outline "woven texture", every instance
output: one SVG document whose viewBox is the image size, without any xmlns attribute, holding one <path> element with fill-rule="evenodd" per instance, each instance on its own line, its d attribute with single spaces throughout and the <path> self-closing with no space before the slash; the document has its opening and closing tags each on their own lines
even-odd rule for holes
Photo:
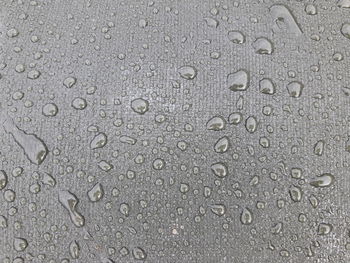
<svg viewBox="0 0 350 263">
<path fill-rule="evenodd" d="M 290 1 L 254 0 L 223 1 L 181 0 L 176 1 L 58 0 L 1 0 L 0 8 L 0 262 L 8 263 L 37 262 L 60 263 L 77 262 L 158 262 L 301 263 L 350 262 L 349 216 L 350 212 L 349 170 L 350 150 L 349 132 L 350 86 L 350 0 Z"/>
</svg>

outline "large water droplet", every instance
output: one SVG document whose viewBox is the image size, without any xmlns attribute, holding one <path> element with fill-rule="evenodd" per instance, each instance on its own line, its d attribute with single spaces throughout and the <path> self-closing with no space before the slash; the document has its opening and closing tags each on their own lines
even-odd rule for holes
<svg viewBox="0 0 350 263">
<path fill-rule="evenodd" d="M 253 116 L 249 116 L 246 120 L 245 124 L 246 130 L 250 133 L 254 133 L 257 129 L 258 124 L 256 118 Z"/>
<path fill-rule="evenodd" d="M 148 101 L 141 98 L 140 98 L 133 100 L 131 103 L 131 107 L 133 111 L 137 113 L 142 115 L 142 114 L 146 113 L 149 109 L 149 103 Z"/>
<path fill-rule="evenodd" d="M 240 70 L 233 73 L 228 74 L 227 79 L 227 83 L 230 90 L 235 91 L 245 91 L 249 86 L 249 72 L 245 70 Z"/>
<path fill-rule="evenodd" d="M 223 117 L 219 116 L 216 116 L 212 118 L 207 122 L 206 126 L 208 130 L 219 131 L 225 129 L 226 125 L 226 121 Z"/>
<path fill-rule="evenodd" d="M 270 11 L 272 18 L 274 22 L 273 29 L 274 32 L 283 32 L 298 35 L 302 34 L 302 31 L 291 12 L 286 6 L 280 4 L 276 4 L 276 5 L 271 6 Z"/>
<path fill-rule="evenodd" d="M 242 32 L 238 31 L 229 31 L 228 34 L 228 39 L 232 42 L 236 44 L 243 44 L 245 41 L 245 37 Z"/>
<path fill-rule="evenodd" d="M 249 208 L 244 208 L 241 214 L 240 219 L 241 223 L 245 225 L 248 225 L 252 223 L 253 221 L 253 215 Z"/>
<path fill-rule="evenodd" d="M 75 226 L 80 227 L 81 227 L 85 224 L 85 220 L 83 216 L 77 211 L 77 205 L 79 201 L 77 197 L 72 193 L 68 191 L 64 190 L 60 190 L 59 193 L 59 201 L 63 207 L 67 209 L 69 213 L 71 220 Z"/>
<path fill-rule="evenodd" d="M 226 136 L 221 138 L 215 143 L 214 148 L 215 152 L 220 153 L 224 153 L 228 150 L 229 146 L 229 138 Z"/>
<path fill-rule="evenodd" d="M 343 25 L 342 23 L 341 31 L 342 35 L 349 39 L 350 39 L 350 23 L 344 23 Z"/>
<path fill-rule="evenodd" d="M 315 187 L 327 187 L 331 186 L 334 182 L 335 180 L 333 175 L 328 173 L 326 173 L 317 177 L 317 178 L 310 182 L 310 186 L 311 185 Z"/>
<path fill-rule="evenodd" d="M 257 54 L 269 55 L 273 53 L 273 45 L 271 41 L 266 38 L 262 37 L 260 37 L 255 40 L 252 45 L 254 49 Z"/>
<path fill-rule="evenodd" d="M 14 238 L 13 246 L 15 250 L 19 252 L 23 251 L 28 247 L 28 243 L 26 239 L 17 237 Z"/>
<path fill-rule="evenodd" d="M 101 184 L 100 183 L 96 183 L 88 192 L 88 196 L 91 202 L 96 202 L 102 199 L 102 198 L 104 194 L 103 188 Z"/>
<path fill-rule="evenodd" d="M 225 205 L 221 204 L 213 204 L 215 205 L 210 205 L 210 208 L 213 213 L 218 216 L 223 216 L 225 214 L 226 210 L 226 209 Z"/>
<path fill-rule="evenodd" d="M 301 96 L 304 86 L 301 82 L 295 81 L 293 81 L 287 84 L 287 89 L 289 93 L 290 97 L 299 98 Z"/>
<path fill-rule="evenodd" d="M 296 186 L 291 186 L 289 190 L 290 195 L 291 199 L 295 202 L 300 202 L 302 198 L 302 191 L 300 187 Z"/>
<path fill-rule="evenodd" d="M 90 143 L 90 148 L 93 149 L 101 148 L 105 146 L 107 142 L 107 138 L 106 134 L 102 133 L 100 133 L 96 135 Z"/>
<path fill-rule="evenodd" d="M 34 134 L 27 134 L 27 133 L 20 129 L 14 124 L 12 120 L 7 119 L 4 123 L 4 127 L 6 132 L 11 134 L 16 142 L 23 150 L 28 159 L 33 163 L 39 165 L 44 161 L 48 153 L 48 150 L 46 146 L 43 141 Z"/>
<path fill-rule="evenodd" d="M 260 92 L 265 94 L 272 95 L 275 93 L 275 86 L 271 79 L 267 78 L 263 78 L 265 79 L 260 80 L 259 84 L 260 88 Z"/>
<path fill-rule="evenodd" d="M 145 260 L 147 257 L 147 255 L 145 251 L 140 247 L 136 247 L 132 250 L 132 254 L 135 260 Z"/>
<path fill-rule="evenodd" d="M 189 80 L 191 80 L 195 78 L 197 74 L 197 70 L 194 67 L 190 66 L 183 66 L 178 69 L 178 72 L 182 78 Z"/>
<path fill-rule="evenodd" d="M 76 78 L 74 77 L 70 77 L 72 76 L 68 77 L 63 81 L 63 85 L 67 88 L 71 88 L 75 85 L 76 81 Z"/>
<path fill-rule="evenodd" d="M 219 163 L 212 164 L 211 167 L 212 172 L 217 176 L 221 178 L 226 177 L 228 173 L 228 171 L 227 166 L 223 163 L 217 162 Z"/>
<path fill-rule="evenodd" d="M 6 186 L 7 185 L 8 179 L 6 172 L 4 170 L 0 170 L 0 190 L 4 189 Z"/>
</svg>

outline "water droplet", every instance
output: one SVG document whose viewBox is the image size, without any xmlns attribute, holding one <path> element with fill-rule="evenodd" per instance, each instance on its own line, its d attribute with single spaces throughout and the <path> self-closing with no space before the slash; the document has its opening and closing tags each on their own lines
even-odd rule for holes
<svg viewBox="0 0 350 263">
<path fill-rule="evenodd" d="M 301 179 L 302 175 L 302 170 L 299 168 L 292 168 L 291 171 L 291 177 L 295 179 Z"/>
<path fill-rule="evenodd" d="M 134 99 L 131 103 L 131 107 L 133 111 L 141 115 L 146 113 L 149 109 L 149 102 L 146 100 L 139 98 L 138 99 Z"/>
<path fill-rule="evenodd" d="M 74 98 L 71 104 L 72 107 L 77 110 L 82 110 L 86 108 L 87 107 L 87 103 L 85 99 L 84 98 L 76 97 L 78 98 Z"/>
<path fill-rule="evenodd" d="M 217 177 L 222 178 L 226 177 L 228 173 L 228 171 L 227 167 L 224 163 L 218 162 L 219 163 L 212 164 L 211 167 L 212 172 L 217 176 Z"/>
<path fill-rule="evenodd" d="M 69 246 L 69 251 L 70 255 L 72 258 L 73 259 L 78 259 L 80 256 L 80 247 L 78 243 L 76 242 L 78 241 L 72 241 Z"/>
<path fill-rule="evenodd" d="M 59 201 L 63 207 L 67 209 L 69 213 L 71 220 L 75 226 L 80 227 L 84 226 L 85 222 L 85 220 L 83 216 L 77 211 L 77 205 L 79 202 L 78 198 L 72 193 L 68 191 L 64 190 L 60 190 L 59 193 Z"/>
<path fill-rule="evenodd" d="M 225 205 L 221 204 L 213 204 L 215 205 L 210 205 L 210 208 L 212 212 L 213 213 L 218 216 L 223 216 L 225 214 L 226 210 L 226 209 Z"/>
<path fill-rule="evenodd" d="M 257 129 L 258 124 L 256 118 L 253 116 L 249 116 L 246 120 L 245 124 L 246 130 L 250 133 L 254 133 Z"/>
<path fill-rule="evenodd" d="M 43 106 L 42 111 L 43 115 L 48 117 L 52 117 L 56 116 L 58 112 L 58 108 L 56 104 L 52 103 L 48 103 Z"/>
<path fill-rule="evenodd" d="M 122 212 L 120 213 L 127 217 L 128 215 L 129 217 L 130 210 L 130 206 L 126 203 L 122 203 L 121 202 L 120 207 L 119 211 Z"/>
<path fill-rule="evenodd" d="M 6 186 L 8 182 L 8 178 L 6 172 L 4 170 L 0 170 L 0 190 L 4 189 Z"/>
<path fill-rule="evenodd" d="M 274 83 L 273 83 L 271 79 L 267 78 L 263 78 L 265 79 L 260 80 L 259 84 L 260 88 L 260 92 L 264 94 L 272 95 L 276 92 Z"/>
<path fill-rule="evenodd" d="M 314 154 L 319 155 L 317 156 L 322 156 L 324 151 L 324 146 L 325 142 L 322 140 L 320 140 L 315 144 L 314 149 Z"/>
<path fill-rule="evenodd" d="M 106 134 L 102 133 L 100 133 L 96 135 L 90 143 L 90 148 L 93 149 L 101 148 L 105 146 L 107 142 L 107 138 Z"/>
<path fill-rule="evenodd" d="M 144 28 L 148 25 L 147 21 L 144 19 L 140 19 L 138 25 L 139 23 L 139 27 Z"/>
<path fill-rule="evenodd" d="M 1 215 L 0 216 L 0 228 L 7 228 L 8 224 L 7 219 L 5 216 Z"/>
<path fill-rule="evenodd" d="M 215 19 L 210 17 L 207 17 L 203 19 L 206 21 L 207 26 L 213 28 L 217 28 L 219 24 L 219 22 Z"/>
<path fill-rule="evenodd" d="M 245 37 L 242 32 L 238 31 L 229 31 L 228 34 L 228 39 L 232 42 L 236 44 L 243 44 L 245 41 Z"/>
<path fill-rule="evenodd" d="M 249 86 L 249 72 L 245 70 L 239 70 L 235 72 L 228 74 L 227 79 L 227 83 L 229 87 L 230 90 L 235 91 L 245 91 Z"/>
<path fill-rule="evenodd" d="M 333 175 L 328 173 L 326 173 L 319 176 L 314 180 L 310 182 L 310 186 L 311 185 L 315 187 L 327 187 L 331 186 L 334 183 L 335 179 Z"/>
<path fill-rule="evenodd" d="M 255 40 L 252 45 L 255 51 L 255 53 L 264 55 L 268 55 L 272 54 L 274 50 L 273 51 L 273 46 L 272 42 L 268 39 L 263 37 L 260 37 Z"/>
<path fill-rule="evenodd" d="M 19 252 L 23 251 L 28 247 L 28 243 L 26 239 L 17 237 L 14 238 L 13 246 L 15 250 Z"/>
<path fill-rule="evenodd" d="M 289 190 L 290 195 L 291 199 L 295 202 L 300 202 L 302 198 L 302 191 L 300 187 L 296 186 L 291 186 Z"/>
<path fill-rule="evenodd" d="M 97 201 L 101 200 L 104 194 L 103 188 L 101 184 L 100 183 L 96 183 L 88 192 L 88 196 L 90 201 L 93 202 L 97 202 Z"/>
<path fill-rule="evenodd" d="M 241 214 L 240 219 L 241 223 L 244 225 L 248 225 L 252 223 L 253 221 L 253 215 L 249 208 L 244 208 Z"/>
<path fill-rule="evenodd" d="M 9 38 L 12 38 L 18 36 L 19 34 L 18 30 L 14 28 L 12 28 L 8 30 L 7 33 L 6 33 Z"/>
<path fill-rule="evenodd" d="M 4 127 L 6 132 L 11 134 L 18 145 L 23 149 L 25 154 L 30 161 L 35 164 L 40 165 L 45 159 L 48 153 L 48 150 L 46 146 L 42 140 L 35 135 L 33 134 L 28 134 L 22 130 L 17 127 L 13 122 L 12 120 L 7 119 L 4 123 Z"/>
<path fill-rule="evenodd" d="M 226 121 L 223 117 L 219 116 L 216 116 L 212 118 L 207 122 L 206 126 L 208 130 L 219 131 L 225 129 L 226 125 Z"/>
<path fill-rule="evenodd" d="M 67 88 L 72 88 L 76 83 L 76 78 L 74 77 L 70 77 L 72 76 L 68 77 L 65 79 L 64 78 L 63 85 Z"/>
<path fill-rule="evenodd" d="M 158 158 L 154 160 L 153 163 L 153 168 L 156 170 L 160 170 L 164 168 L 165 164 L 164 160 L 159 158 Z"/>
<path fill-rule="evenodd" d="M 228 122 L 231 124 L 238 125 L 243 119 L 243 115 L 241 113 L 237 112 L 234 112 L 230 114 L 228 118 Z"/>
<path fill-rule="evenodd" d="M 274 22 L 273 29 L 274 32 L 284 32 L 297 35 L 301 35 L 302 31 L 291 12 L 286 6 L 280 4 L 276 4 L 276 5 L 271 6 L 270 11 L 272 18 Z"/>
<path fill-rule="evenodd" d="M 296 81 L 292 81 L 287 85 L 287 89 L 289 93 L 290 97 L 299 98 L 301 96 L 304 86 L 301 82 Z"/>
<path fill-rule="evenodd" d="M 190 66 L 183 66 L 178 69 L 178 72 L 182 78 L 189 80 L 191 80 L 195 78 L 197 74 L 197 70 L 194 67 Z"/>
<path fill-rule="evenodd" d="M 306 14 L 311 15 L 316 15 L 317 13 L 317 9 L 315 5 L 311 4 L 307 4 L 305 7 L 305 10 Z"/>
<path fill-rule="evenodd" d="M 229 138 L 226 136 L 221 138 L 215 143 L 214 148 L 215 152 L 220 153 L 224 153 L 228 150 L 230 142 L 229 143 Z"/>
<path fill-rule="evenodd" d="M 145 251 L 140 247 L 135 247 L 134 249 L 133 247 L 132 254 L 135 260 L 145 260 L 147 257 L 147 255 Z"/>
<path fill-rule="evenodd" d="M 344 23 L 343 25 L 342 23 L 341 31 L 342 35 L 349 39 L 350 39 L 350 23 Z"/>
<path fill-rule="evenodd" d="M 42 74 L 37 70 L 32 70 L 28 72 L 27 76 L 28 78 L 33 80 L 39 78 L 39 76 Z"/>
<path fill-rule="evenodd" d="M 344 8 L 350 8 L 350 0 L 339 0 L 337 4 L 339 7 Z"/>
<path fill-rule="evenodd" d="M 324 223 L 320 223 L 318 227 L 317 234 L 320 235 L 327 235 L 332 231 L 333 227 L 331 224 Z"/>
</svg>

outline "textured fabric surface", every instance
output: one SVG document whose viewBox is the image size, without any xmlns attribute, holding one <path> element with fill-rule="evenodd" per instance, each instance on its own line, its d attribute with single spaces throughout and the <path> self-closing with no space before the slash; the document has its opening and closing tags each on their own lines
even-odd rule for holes
<svg viewBox="0 0 350 263">
<path fill-rule="evenodd" d="M 97 0 L 0 0 L 0 261 L 5 263 L 38 262 L 60 263 L 77 262 L 228 262 L 233 263 L 350 262 L 349 209 L 349 176 L 350 144 L 349 140 L 350 78 L 350 0 L 295 1 L 249 0 L 225 1 L 179 0 L 175 1 Z"/>
</svg>

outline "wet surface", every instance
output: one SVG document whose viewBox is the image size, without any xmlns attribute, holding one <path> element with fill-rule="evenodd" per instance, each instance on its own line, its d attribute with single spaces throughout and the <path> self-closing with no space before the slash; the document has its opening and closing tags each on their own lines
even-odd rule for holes
<svg viewBox="0 0 350 263">
<path fill-rule="evenodd" d="M 19 1 L 3 0 L 0 4 L 0 263 L 40 262 L 57 263 L 82 262 L 92 263 L 135 262 L 284 262 L 341 263 L 350 262 L 350 190 L 349 164 L 350 160 L 349 120 L 350 106 L 350 0 L 290 1 L 121 1 L 103 0 L 49 1 L 37 0 Z"/>
</svg>

